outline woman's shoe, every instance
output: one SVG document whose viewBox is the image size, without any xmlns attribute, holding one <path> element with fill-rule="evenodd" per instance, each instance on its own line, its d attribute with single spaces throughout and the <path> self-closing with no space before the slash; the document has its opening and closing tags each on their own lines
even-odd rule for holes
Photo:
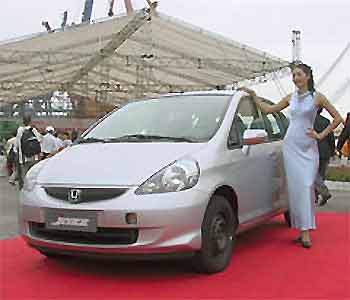
<svg viewBox="0 0 350 300">
<path fill-rule="evenodd" d="M 301 240 L 302 246 L 305 248 L 311 248 L 312 244 L 311 241 L 305 241 Z"/>
</svg>

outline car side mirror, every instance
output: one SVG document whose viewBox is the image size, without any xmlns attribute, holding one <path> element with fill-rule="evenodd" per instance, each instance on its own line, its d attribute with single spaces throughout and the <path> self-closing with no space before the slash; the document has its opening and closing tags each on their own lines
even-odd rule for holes
<svg viewBox="0 0 350 300">
<path fill-rule="evenodd" d="M 268 135 L 266 131 L 261 129 L 249 129 L 245 131 L 243 137 L 243 145 L 255 145 L 265 143 L 268 139 Z"/>
</svg>

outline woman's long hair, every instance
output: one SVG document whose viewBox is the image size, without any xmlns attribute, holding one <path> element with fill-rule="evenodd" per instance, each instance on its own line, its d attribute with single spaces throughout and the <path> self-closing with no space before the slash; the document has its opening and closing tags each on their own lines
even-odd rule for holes
<svg viewBox="0 0 350 300">
<path fill-rule="evenodd" d="M 312 68 L 306 64 L 302 63 L 292 66 L 294 67 L 292 68 L 300 68 L 303 72 L 309 76 L 309 79 L 307 83 L 308 87 L 308 89 L 313 95 L 315 91 L 314 81 L 313 77 Z"/>
</svg>

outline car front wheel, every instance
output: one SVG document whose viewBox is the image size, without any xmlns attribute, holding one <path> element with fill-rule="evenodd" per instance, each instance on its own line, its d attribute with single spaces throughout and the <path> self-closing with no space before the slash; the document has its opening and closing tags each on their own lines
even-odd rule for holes
<svg viewBox="0 0 350 300">
<path fill-rule="evenodd" d="M 202 246 L 201 251 L 197 252 L 193 260 L 193 265 L 196 270 L 202 273 L 214 273 L 222 271 L 229 265 L 235 241 L 236 222 L 233 210 L 229 202 L 223 197 L 218 195 L 214 195 L 211 200 L 207 208 L 202 225 L 201 232 L 202 230 Z"/>
</svg>

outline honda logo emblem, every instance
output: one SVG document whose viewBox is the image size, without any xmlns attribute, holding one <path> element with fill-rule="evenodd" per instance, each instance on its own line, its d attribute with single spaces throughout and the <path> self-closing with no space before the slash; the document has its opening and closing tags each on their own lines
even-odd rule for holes
<svg viewBox="0 0 350 300">
<path fill-rule="evenodd" d="M 71 189 L 68 194 L 68 201 L 71 203 L 76 204 L 74 203 L 79 203 L 81 200 L 81 193 L 82 191 L 78 189 Z"/>
</svg>

